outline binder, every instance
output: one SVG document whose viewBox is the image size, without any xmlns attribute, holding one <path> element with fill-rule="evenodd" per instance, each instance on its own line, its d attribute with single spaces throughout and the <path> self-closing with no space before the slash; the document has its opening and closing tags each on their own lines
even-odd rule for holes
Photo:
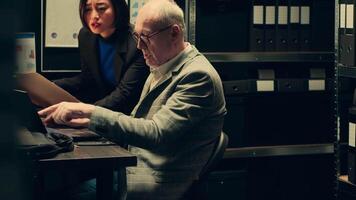
<svg viewBox="0 0 356 200">
<path fill-rule="evenodd" d="M 354 34 L 354 0 L 347 0 L 346 9 L 346 22 L 345 24 L 346 28 L 345 33 L 348 34 Z"/>
<path fill-rule="evenodd" d="M 299 39 L 300 19 L 300 7 L 299 0 L 289 0 L 289 7 L 288 5 L 289 11 L 289 16 L 288 35 L 288 50 L 291 51 L 298 51 L 299 49 Z"/>
<path fill-rule="evenodd" d="M 252 10 L 252 14 L 251 19 L 252 17 L 252 23 L 250 31 L 250 51 L 264 51 L 265 38 L 264 37 L 264 6 L 262 2 L 263 1 L 259 1 L 255 0 L 253 3 Z"/>
<path fill-rule="evenodd" d="M 258 69 L 258 80 L 256 80 L 256 86 L 257 92 L 274 92 L 275 90 L 274 81 L 275 77 L 275 73 L 273 69 Z"/>
<path fill-rule="evenodd" d="M 311 50 L 312 40 L 311 33 L 311 17 L 310 19 L 311 13 L 311 4 L 309 0 L 303 0 L 301 1 L 300 12 L 300 30 L 299 37 L 300 47 L 300 51 L 307 51 Z"/>
<path fill-rule="evenodd" d="M 306 80 L 304 79 L 278 79 L 277 82 L 277 88 L 278 92 L 303 92 L 307 91 L 308 86 Z"/>
<path fill-rule="evenodd" d="M 346 10 L 347 0 L 339 0 L 339 39 L 338 49 L 339 59 L 339 63 L 345 64 L 346 53 L 346 49 L 345 45 L 346 45 L 343 41 L 345 40 L 344 36 L 346 33 Z"/>
<path fill-rule="evenodd" d="M 280 0 L 277 6 L 277 18 L 276 45 L 276 50 L 279 51 L 287 51 L 288 49 L 288 4 L 287 0 Z"/>
<path fill-rule="evenodd" d="M 349 148 L 348 153 L 348 179 L 351 183 L 356 184 L 356 150 L 353 148 Z"/>
<path fill-rule="evenodd" d="M 326 77 L 326 73 L 324 68 L 310 68 L 309 71 L 310 75 L 310 79 L 308 81 L 308 91 L 325 91 L 326 87 L 326 80 L 325 82 Z"/>
<path fill-rule="evenodd" d="M 339 0 L 339 35 L 347 33 L 346 32 L 346 10 L 347 0 Z"/>
<path fill-rule="evenodd" d="M 244 79 L 246 80 L 242 80 L 224 81 L 223 84 L 224 89 L 224 93 L 226 96 L 230 96 L 244 94 L 249 94 L 256 93 L 257 88 L 256 84 L 256 80 L 250 79 Z"/>
<path fill-rule="evenodd" d="M 340 43 L 339 41 L 340 47 L 339 45 L 340 51 L 340 63 L 346 66 L 355 66 L 355 55 L 354 46 L 355 42 L 354 35 L 348 34 L 343 34 L 341 35 L 340 36 Z"/>
<path fill-rule="evenodd" d="M 276 49 L 276 4 L 275 0 L 267 0 L 265 3 L 265 51 L 275 51 Z"/>
</svg>

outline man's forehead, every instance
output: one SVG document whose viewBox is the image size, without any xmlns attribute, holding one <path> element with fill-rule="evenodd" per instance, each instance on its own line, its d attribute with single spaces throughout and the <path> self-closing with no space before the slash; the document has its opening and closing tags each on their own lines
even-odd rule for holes
<svg viewBox="0 0 356 200">
<path fill-rule="evenodd" d="M 136 24 L 135 27 L 135 31 L 138 32 L 148 32 L 154 29 L 155 22 L 154 21 L 154 20 L 146 18 L 147 19 L 140 18 L 142 19 L 137 18 Z"/>
</svg>

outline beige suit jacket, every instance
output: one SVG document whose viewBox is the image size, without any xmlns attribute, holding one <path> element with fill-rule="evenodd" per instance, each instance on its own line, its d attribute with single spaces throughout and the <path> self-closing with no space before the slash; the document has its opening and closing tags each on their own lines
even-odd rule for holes
<svg viewBox="0 0 356 200">
<path fill-rule="evenodd" d="M 138 156 L 138 167 L 128 168 L 128 176 L 137 177 L 141 175 L 150 176 L 157 182 L 189 182 L 196 178 L 205 164 L 222 129 L 224 117 L 226 113 L 222 84 L 219 76 L 209 61 L 193 46 L 191 50 L 185 54 L 172 65 L 172 70 L 168 73 L 149 92 L 149 85 L 152 75 L 148 77 L 137 105 L 130 116 L 97 107 L 91 117 L 90 128 L 108 138 L 128 143 L 130 152 Z"/>
</svg>

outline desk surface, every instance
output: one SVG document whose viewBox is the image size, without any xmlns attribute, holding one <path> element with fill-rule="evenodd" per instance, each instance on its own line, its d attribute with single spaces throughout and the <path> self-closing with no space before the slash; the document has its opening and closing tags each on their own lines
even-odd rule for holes
<svg viewBox="0 0 356 200">
<path fill-rule="evenodd" d="M 80 168 L 82 166 L 86 168 L 96 168 L 98 167 L 103 168 L 103 166 L 111 166 L 114 168 L 129 166 L 135 166 L 137 163 L 137 158 L 126 150 L 119 146 L 115 145 L 109 145 L 99 146 L 95 145 L 93 146 L 75 146 L 74 151 L 70 152 L 62 153 L 58 154 L 56 157 L 48 159 L 42 159 L 38 161 L 39 167 L 52 168 L 52 167 L 57 169 L 62 166 L 62 167 L 71 166 L 75 165 L 75 166 Z"/>
<path fill-rule="evenodd" d="M 60 153 L 56 157 L 48 159 L 42 159 L 37 162 L 38 169 L 37 173 L 36 190 L 36 199 L 47 199 L 44 191 L 45 181 L 44 175 L 46 171 L 51 170 L 60 171 L 66 173 L 68 170 L 72 173 L 80 173 L 83 169 L 93 171 L 96 176 L 97 183 L 96 187 L 97 191 L 96 194 L 98 200 L 110 200 L 114 199 L 113 188 L 113 171 L 118 170 L 120 175 L 125 175 L 125 167 L 130 166 L 136 166 L 137 162 L 137 158 L 126 150 L 116 145 L 103 145 L 81 146 L 76 145 L 72 152 Z M 118 189 L 119 196 L 124 192 Z"/>
</svg>

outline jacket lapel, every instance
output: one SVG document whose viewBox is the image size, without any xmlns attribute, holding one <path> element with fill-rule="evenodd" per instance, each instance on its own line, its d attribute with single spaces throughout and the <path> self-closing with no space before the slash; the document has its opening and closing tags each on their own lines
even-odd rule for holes
<svg viewBox="0 0 356 200">
<path fill-rule="evenodd" d="M 199 54 L 195 47 L 193 46 L 192 45 L 192 49 L 174 63 L 172 65 L 173 69 L 171 70 L 163 77 L 161 79 L 156 85 L 155 87 L 150 90 L 149 91 L 149 87 L 152 77 L 151 73 L 146 82 L 139 102 L 137 108 L 133 114 L 136 117 L 140 117 L 145 114 L 145 108 L 148 109 L 148 108 L 154 99 L 155 100 L 160 93 L 160 91 L 164 90 L 168 84 L 172 81 L 173 78 L 181 69 L 188 61 Z"/>
<path fill-rule="evenodd" d="M 125 61 L 123 58 L 125 58 L 125 54 L 127 53 L 128 43 L 129 42 L 125 39 L 123 38 L 127 38 L 127 32 L 124 33 L 126 34 L 119 34 L 116 43 L 116 51 L 114 59 L 114 66 L 115 78 L 118 83 L 121 78 L 121 73 L 122 73 Z"/>
</svg>

